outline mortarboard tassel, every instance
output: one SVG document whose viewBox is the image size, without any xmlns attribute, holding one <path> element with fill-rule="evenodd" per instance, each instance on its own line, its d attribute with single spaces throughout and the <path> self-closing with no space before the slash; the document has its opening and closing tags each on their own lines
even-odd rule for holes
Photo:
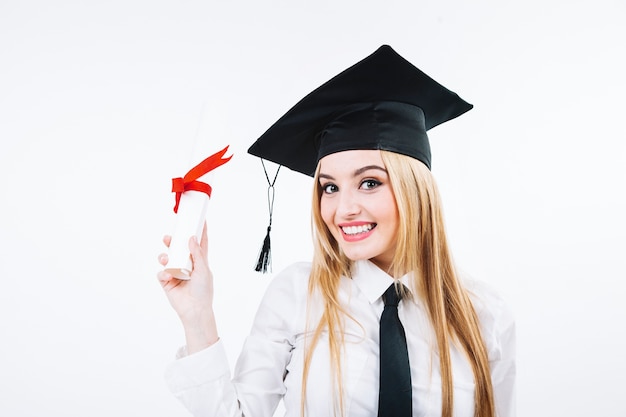
<svg viewBox="0 0 626 417">
<path fill-rule="evenodd" d="M 267 232 L 256 264 L 255 270 L 258 272 L 266 273 L 269 269 L 271 273 L 271 245 L 270 234 L 272 223 L 273 208 L 275 192 L 274 185 L 276 181 L 280 167 L 279 165 L 274 178 L 271 182 L 262 158 L 261 160 L 268 184 L 268 194 L 269 224 L 267 228 Z"/>
<path fill-rule="evenodd" d="M 258 272 L 266 273 L 269 265 L 271 267 L 271 245 L 270 238 L 271 224 L 267 228 L 267 232 L 263 243 L 255 269 Z"/>
</svg>

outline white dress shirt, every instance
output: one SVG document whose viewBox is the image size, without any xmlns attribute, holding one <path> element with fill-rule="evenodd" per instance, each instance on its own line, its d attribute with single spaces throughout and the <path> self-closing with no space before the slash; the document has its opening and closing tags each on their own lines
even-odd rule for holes
<svg viewBox="0 0 626 417">
<path fill-rule="evenodd" d="M 171 390 L 195 417 L 226 416 L 271 417 L 282 398 L 286 417 L 300 417 L 301 391 L 306 323 L 309 319 L 309 331 L 313 331 L 323 309 L 319 298 L 312 299 L 307 310 L 309 263 L 297 263 L 277 275 L 269 286 L 259 308 L 250 334 L 246 339 L 232 378 L 223 345 L 219 342 L 202 351 L 177 359 L 166 369 L 166 380 Z M 377 412 L 379 381 L 379 322 L 384 306 L 381 296 L 394 280 L 369 261 L 357 261 L 352 279 L 343 277 L 340 284 L 339 295 L 340 302 L 357 322 L 348 318 L 344 320 L 345 344 L 342 357 L 344 402 L 345 417 L 375 417 Z M 512 315 L 499 297 L 483 285 L 467 282 L 466 287 L 470 293 L 481 324 L 482 334 L 488 350 L 497 413 L 497 417 L 515 417 L 515 330 Z M 413 389 L 413 417 L 441 417 L 441 381 L 436 342 L 425 308 L 416 297 L 406 297 L 399 304 L 399 315 L 406 332 Z M 337 389 L 333 382 L 326 332 L 316 346 L 309 372 L 306 395 L 306 417 L 334 416 Z M 471 367 L 462 350 L 452 345 L 451 350 L 454 390 L 454 417 L 474 417 L 474 382 Z M 400 279 L 410 289 L 410 282 L 406 276 Z"/>
</svg>

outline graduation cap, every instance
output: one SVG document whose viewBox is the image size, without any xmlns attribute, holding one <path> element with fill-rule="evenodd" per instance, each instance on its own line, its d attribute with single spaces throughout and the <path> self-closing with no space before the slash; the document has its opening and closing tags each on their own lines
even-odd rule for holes
<svg viewBox="0 0 626 417">
<path fill-rule="evenodd" d="M 473 106 L 431 78 L 397 53 L 389 46 L 383 45 L 371 55 L 334 77 L 303 98 L 265 132 L 247 151 L 251 154 L 313 177 L 318 162 L 322 157 L 338 151 L 372 149 L 386 150 L 410 156 L 422 161 L 427 167 L 431 168 L 431 157 L 427 131 L 470 110 Z"/>
<path fill-rule="evenodd" d="M 389 45 L 383 45 L 372 54 L 334 77 L 304 97 L 257 139 L 248 150 L 249 153 L 307 175 L 313 176 L 320 159 L 329 154 L 349 150 L 386 150 L 413 157 L 431 168 L 431 154 L 427 131 L 470 110 L 473 106 L 431 78 L 397 53 Z M 269 236 L 273 198 L 270 202 L 270 224 L 256 270 L 265 270 L 269 259 Z M 273 197 L 273 184 L 266 175 Z"/>
</svg>

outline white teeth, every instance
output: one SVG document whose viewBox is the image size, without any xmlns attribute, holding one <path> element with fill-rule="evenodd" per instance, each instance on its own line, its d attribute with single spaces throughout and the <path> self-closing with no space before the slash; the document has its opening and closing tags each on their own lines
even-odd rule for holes
<svg viewBox="0 0 626 417">
<path fill-rule="evenodd" d="M 366 232 L 372 229 L 374 225 L 370 224 L 365 225 L 355 226 L 342 227 L 343 232 L 348 235 L 352 235 Z"/>
</svg>

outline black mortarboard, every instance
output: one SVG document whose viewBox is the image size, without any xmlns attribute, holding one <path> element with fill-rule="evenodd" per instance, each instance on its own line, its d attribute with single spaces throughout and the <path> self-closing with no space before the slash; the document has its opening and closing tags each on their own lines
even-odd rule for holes
<svg viewBox="0 0 626 417">
<path fill-rule="evenodd" d="M 381 149 L 407 155 L 420 160 L 430 169 L 431 157 L 427 131 L 470 110 L 473 106 L 435 81 L 398 54 L 390 46 L 384 45 L 368 57 L 342 72 L 303 98 L 265 132 L 247 151 L 251 154 L 313 177 L 319 159 L 327 155 L 346 150 Z M 265 272 L 270 262 L 270 236 L 273 206 L 273 183 L 265 171 L 269 186 L 268 194 L 270 222 L 255 270 Z"/>
<path fill-rule="evenodd" d="M 430 148 L 426 131 L 464 113 L 473 107 L 453 92 L 442 86 L 394 51 L 390 46 L 384 45 L 369 56 L 336 76 L 303 98 L 265 132 L 248 150 L 250 154 L 263 158 L 310 176 L 314 174 L 319 159 L 329 154 L 345 150 L 366 149 L 381 149 L 411 156 L 421 161 L 430 168 L 431 164 Z"/>
</svg>

